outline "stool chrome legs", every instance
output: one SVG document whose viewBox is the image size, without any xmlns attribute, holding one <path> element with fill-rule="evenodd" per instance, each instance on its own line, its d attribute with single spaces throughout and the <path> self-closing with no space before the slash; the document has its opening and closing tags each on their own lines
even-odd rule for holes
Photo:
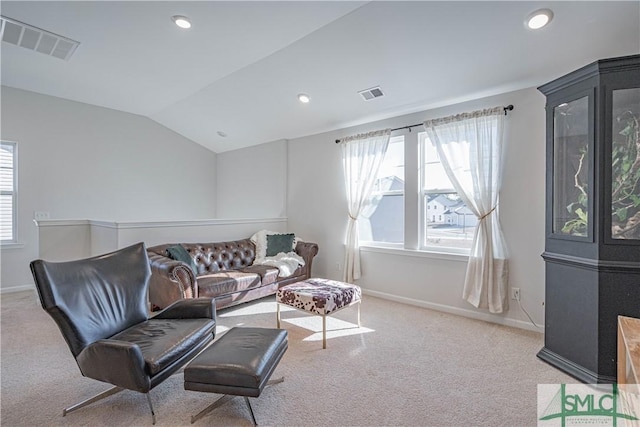
<svg viewBox="0 0 640 427">
<path fill-rule="evenodd" d="M 336 311 L 329 313 L 332 315 L 341 310 L 345 308 L 351 307 L 352 305 L 357 304 L 357 327 L 360 328 L 361 326 L 361 301 L 359 300 L 348 305 Z M 326 317 L 330 314 L 320 315 L 322 318 L 322 333 L 323 349 L 327 349 L 326 326 Z M 280 303 L 276 301 L 276 314 L 277 328 L 280 329 L 281 327 L 281 314 Z M 292 307 L 298 310 L 302 311 L 308 314 L 316 315 L 316 313 L 312 313 L 306 310 L 296 307 Z"/>
<path fill-rule="evenodd" d="M 322 326 L 323 332 L 322 330 L 323 336 L 323 349 L 326 349 L 326 315 L 323 315 L 322 318 Z"/>
<path fill-rule="evenodd" d="M 250 403 L 249 397 L 245 396 L 244 399 L 246 403 L 250 413 L 252 420 L 254 426 L 257 426 L 257 422 L 255 418 L 253 410 Z"/>
<path fill-rule="evenodd" d="M 198 420 L 212 411 L 235 397 L 235 395 L 224 395 L 218 399 L 198 413 L 198 414 L 191 416 L 191 424 L 195 423 Z M 257 426 L 257 422 L 248 396 L 243 396 L 249 410 L 252 420 L 254 426 Z M 284 381 L 284 376 L 273 380 L 269 380 L 265 386 L 265 388 L 282 382 Z"/>
<path fill-rule="evenodd" d="M 196 421 L 201 418 L 205 415 L 222 405 L 236 396 L 228 395 L 224 395 L 218 399 L 198 413 L 198 414 L 191 416 L 191 425 Z"/>
</svg>

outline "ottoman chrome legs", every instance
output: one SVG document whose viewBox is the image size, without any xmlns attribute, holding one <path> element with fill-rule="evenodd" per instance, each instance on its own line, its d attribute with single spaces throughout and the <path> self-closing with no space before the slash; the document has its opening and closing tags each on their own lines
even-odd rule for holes
<svg viewBox="0 0 640 427">
<path fill-rule="evenodd" d="M 237 396 L 235 395 L 224 395 L 218 399 L 198 413 L 198 414 L 191 416 L 191 424 L 195 423 L 198 420 L 212 411 Z M 254 426 L 257 426 L 257 422 L 254 413 L 248 396 L 243 396 L 250 413 L 252 421 Z M 276 384 L 280 383 L 284 381 L 284 377 L 272 380 L 269 380 L 266 385 L 265 388 L 270 386 Z"/>
<path fill-rule="evenodd" d="M 322 333 L 323 349 L 326 349 L 326 342 L 327 344 L 326 335 L 326 319 L 328 315 L 321 315 L 322 319 Z M 361 326 L 361 315 L 360 311 L 361 305 L 361 301 L 357 301 L 353 303 L 342 308 L 347 308 L 354 304 L 357 304 L 357 320 L 358 328 L 362 327 Z M 280 304 L 282 303 L 276 302 L 276 314 L 277 328 L 280 329 L 281 325 L 281 321 Z M 297 309 L 309 314 L 314 314 L 316 313 L 311 313 L 305 310 Z M 330 313 L 332 314 L 336 312 Z"/>
<path fill-rule="evenodd" d="M 323 349 L 326 349 L 326 319 L 327 315 L 322 315 L 323 321 Z M 358 328 L 362 327 L 361 326 L 361 322 L 360 311 L 361 301 L 356 301 L 357 307 L 357 318 Z"/>
</svg>

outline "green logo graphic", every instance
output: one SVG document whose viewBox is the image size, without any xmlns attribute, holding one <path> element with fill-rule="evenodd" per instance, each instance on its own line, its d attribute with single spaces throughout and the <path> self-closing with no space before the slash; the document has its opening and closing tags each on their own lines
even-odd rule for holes
<svg viewBox="0 0 640 427">
<path fill-rule="evenodd" d="M 540 421 L 559 420 L 561 426 L 565 427 L 568 420 L 574 424 L 609 425 L 617 427 L 619 419 L 635 421 L 639 419 L 637 415 L 639 395 L 619 391 L 617 384 L 599 385 L 572 385 L 571 390 L 567 390 L 567 384 L 561 384 L 543 411 Z M 544 394 L 544 386 L 549 395 L 549 387 L 553 387 L 552 392 L 558 385 L 538 385 L 538 392 L 539 398 L 538 402 L 539 408 L 541 403 L 540 396 Z M 546 424 L 538 423 L 542 426 Z"/>
</svg>

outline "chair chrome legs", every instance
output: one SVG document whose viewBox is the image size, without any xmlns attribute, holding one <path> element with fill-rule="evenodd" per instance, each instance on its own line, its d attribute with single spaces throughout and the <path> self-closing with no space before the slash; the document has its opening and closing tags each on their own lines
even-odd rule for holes
<svg viewBox="0 0 640 427">
<path fill-rule="evenodd" d="M 66 416 L 66 414 L 74 411 L 81 408 L 98 401 L 112 395 L 118 393 L 124 389 L 116 386 L 101 393 L 69 407 L 63 410 L 63 416 Z"/>
<path fill-rule="evenodd" d="M 252 420 L 254 426 L 257 426 L 257 422 L 255 418 L 253 410 L 250 403 L 249 397 L 245 396 L 244 399 L 246 403 L 250 413 Z"/>
<path fill-rule="evenodd" d="M 152 403 L 150 396 L 150 393 L 145 393 L 147 397 L 148 402 L 152 417 L 152 424 L 155 425 L 156 423 L 156 418 Z"/>
<path fill-rule="evenodd" d="M 270 380 L 269 380 L 265 386 L 265 388 L 276 384 L 281 383 L 284 381 L 284 377 L 281 377 L 276 379 Z"/>
<path fill-rule="evenodd" d="M 62 415 L 65 416 L 69 413 L 84 407 L 98 401 L 117 393 L 125 389 L 116 386 L 109 389 L 96 395 L 81 402 L 64 409 Z M 152 417 L 152 422 L 155 426 L 156 422 L 156 418 L 152 403 L 150 396 L 150 393 L 146 393 L 146 395 L 151 413 Z"/>
<path fill-rule="evenodd" d="M 198 420 L 210 412 L 219 407 L 230 400 L 236 396 L 234 395 L 224 395 L 218 399 L 198 413 L 198 414 L 191 416 L 191 424 Z M 245 401 L 249 410 L 252 420 L 254 426 L 257 426 L 257 422 L 251 405 L 248 397 L 244 396 Z M 265 388 L 282 382 L 284 381 L 284 376 L 273 380 L 269 380 L 265 386 Z"/>
</svg>

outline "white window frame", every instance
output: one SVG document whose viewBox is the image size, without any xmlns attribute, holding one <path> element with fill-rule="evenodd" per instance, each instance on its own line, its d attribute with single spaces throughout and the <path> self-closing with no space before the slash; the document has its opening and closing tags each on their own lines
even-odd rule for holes
<svg viewBox="0 0 640 427">
<path fill-rule="evenodd" d="M 17 190 L 18 186 L 17 181 L 18 174 L 17 172 L 18 160 L 17 162 L 18 154 L 18 146 L 16 142 L 10 141 L 0 140 L 0 146 L 11 146 L 13 154 L 12 161 L 13 183 L 12 191 L 4 190 L 0 190 L 0 194 L 4 196 L 8 195 L 12 196 L 12 218 L 11 223 L 12 235 L 12 239 L 0 240 L 0 243 L 4 246 L 6 245 L 17 244 L 17 233 L 18 229 L 17 224 L 17 204 L 18 194 Z"/>
<path fill-rule="evenodd" d="M 429 245 L 425 238 L 426 230 L 427 209 L 425 201 L 428 194 L 435 193 L 442 194 L 446 193 L 457 194 L 453 188 L 444 189 L 435 191 L 428 191 L 423 189 L 423 162 L 424 156 L 421 141 L 425 133 L 423 129 L 413 128 L 415 129 L 404 129 L 392 132 L 392 137 L 404 136 L 404 165 L 405 175 L 404 180 L 405 184 L 404 193 L 404 244 L 373 241 L 361 241 L 361 246 L 371 248 L 379 248 L 409 252 L 421 252 L 427 254 L 449 255 L 466 260 L 470 252 L 469 248 L 446 247 L 438 245 Z M 402 192 L 391 191 L 378 194 L 399 194 Z M 443 214 L 436 210 L 435 214 Z"/>
</svg>

